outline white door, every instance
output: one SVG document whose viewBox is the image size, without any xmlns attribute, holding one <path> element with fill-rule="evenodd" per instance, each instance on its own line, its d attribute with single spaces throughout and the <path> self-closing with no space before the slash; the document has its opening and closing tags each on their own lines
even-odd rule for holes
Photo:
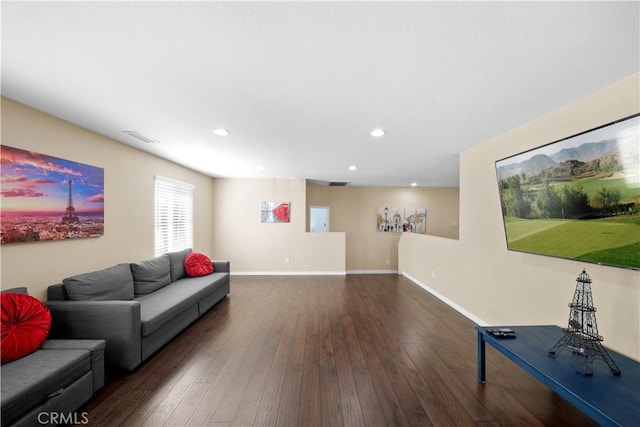
<svg viewBox="0 0 640 427">
<path fill-rule="evenodd" d="M 329 232 L 329 207 L 325 206 L 310 206 L 310 232 Z"/>
</svg>

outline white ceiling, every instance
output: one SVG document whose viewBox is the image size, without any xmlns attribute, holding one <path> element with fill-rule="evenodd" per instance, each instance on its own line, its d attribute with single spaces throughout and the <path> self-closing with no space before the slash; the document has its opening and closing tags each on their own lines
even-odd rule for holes
<svg viewBox="0 0 640 427">
<path fill-rule="evenodd" d="M 350 181 L 350 185 L 405 186 L 414 181 L 421 186 L 458 186 L 458 153 L 634 73 L 640 69 L 640 18 L 638 2 L 97 2 L 2 2 L 2 95 L 114 139 L 216 177 L 294 177 L 325 181 Z M 133 129 L 162 143 L 145 144 L 121 132 Z M 378 126 L 389 132 L 382 138 L 373 138 L 368 133 Z M 219 137 L 211 132 L 219 126 L 230 130 L 231 136 Z"/>
</svg>

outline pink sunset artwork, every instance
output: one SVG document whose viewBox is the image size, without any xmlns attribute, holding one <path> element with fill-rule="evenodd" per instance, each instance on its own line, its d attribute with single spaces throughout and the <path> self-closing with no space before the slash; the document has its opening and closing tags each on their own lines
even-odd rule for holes
<svg viewBox="0 0 640 427">
<path fill-rule="evenodd" d="M 1 167 L 0 186 L 1 244 L 36 241 L 55 240 L 100 236 L 104 234 L 104 170 L 101 168 L 3 145 L 0 149 L 0 161 Z"/>
</svg>

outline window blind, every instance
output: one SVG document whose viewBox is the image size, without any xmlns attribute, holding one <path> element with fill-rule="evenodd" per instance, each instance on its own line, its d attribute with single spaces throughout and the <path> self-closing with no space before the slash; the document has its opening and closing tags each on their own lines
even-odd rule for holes
<svg viewBox="0 0 640 427">
<path fill-rule="evenodd" d="M 193 196 L 194 186 L 190 184 L 155 175 L 155 255 L 158 256 L 168 252 L 191 248 L 193 244 Z"/>
</svg>

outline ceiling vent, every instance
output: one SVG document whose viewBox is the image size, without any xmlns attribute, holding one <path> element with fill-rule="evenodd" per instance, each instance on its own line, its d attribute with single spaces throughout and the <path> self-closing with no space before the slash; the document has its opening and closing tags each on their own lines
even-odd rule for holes
<svg viewBox="0 0 640 427">
<path fill-rule="evenodd" d="M 160 141 L 144 135 L 136 131 L 121 131 L 124 133 L 128 135 L 146 143 L 153 144 L 160 144 Z"/>
<path fill-rule="evenodd" d="M 336 182 L 317 180 L 311 179 L 307 179 L 307 182 L 318 185 L 327 186 L 345 186 L 349 184 L 349 182 Z"/>
</svg>

